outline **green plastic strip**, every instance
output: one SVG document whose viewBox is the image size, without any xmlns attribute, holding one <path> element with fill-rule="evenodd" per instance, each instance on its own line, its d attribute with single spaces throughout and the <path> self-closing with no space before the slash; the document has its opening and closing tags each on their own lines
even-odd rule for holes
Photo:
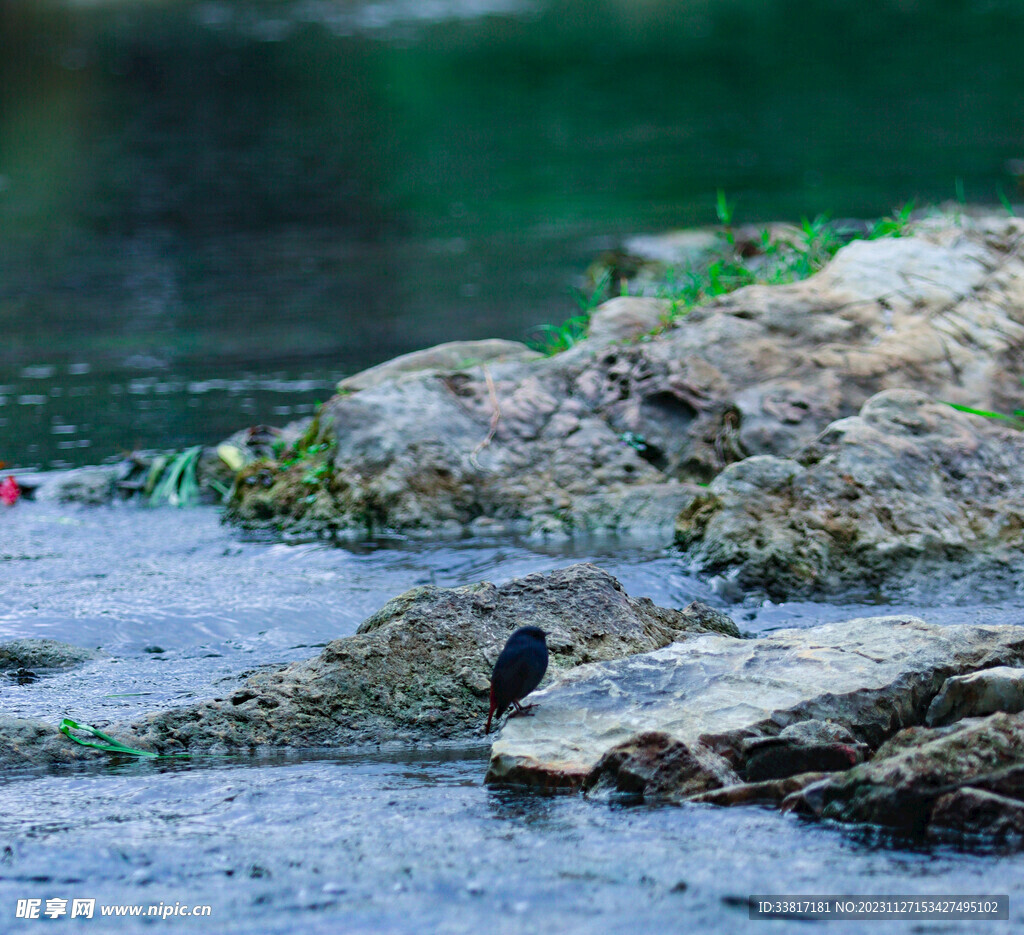
<svg viewBox="0 0 1024 935">
<path fill-rule="evenodd" d="M 172 754 L 161 754 L 140 750 L 124 744 L 103 732 L 88 725 L 80 724 L 69 718 L 64 718 L 61 723 L 60 730 L 68 738 L 81 745 L 94 748 L 112 754 L 126 755 L 149 758 L 171 758 L 190 757 L 188 753 Z M 74 735 L 71 731 L 83 731 L 100 739 L 103 743 L 90 740 L 86 740 Z"/>
</svg>

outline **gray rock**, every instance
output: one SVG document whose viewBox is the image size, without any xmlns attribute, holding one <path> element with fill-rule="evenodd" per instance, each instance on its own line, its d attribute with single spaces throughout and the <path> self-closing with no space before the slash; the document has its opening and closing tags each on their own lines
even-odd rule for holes
<svg viewBox="0 0 1024 935">
<path fill-rule="evenodd" d="M 696 266 L 699 261 L 712 255 L 720 245 L 721 235 L 717 229 L 704 228 L 679 230 L 658 234 L 635 235 L 626 239 L 624 247 L 628 253 L 645 260 L 660 263 L 667 267 L 681 267 Z"/>
<path fill-rule="evenodd" d="M 0 642 L 0 671 L 19 668 L 36 669 L 52 669 L 56 670 L 72 668 L 99 655 L 98 652 L 47 638 L 23 638 Z"/>
<path fill-rule="evenodd" d="M 0 714 L 0 769 L 30 766 L 46 766 L 86 761 L 92 759 L 102 759 L 105 755 L 97 751 L 74 743 L 61 734 L 55 724 L 31 719 L 16 718 Z"/>
<path fill-rule="evenodd" d="M 102 505 L 112 501 L 116 491 L 116 483 L 120 479 L 122 468 L 117 465 L 78 468 L 66 471 L 45 472 L 34 476 L 35 485 L 34 498 L 41 501 L 54 501 L 62 503 L 79 503 L 87 505 Z"/>
<path fill-rule="evenodd" d="M 567 535 L 567 529 L 578 534 L 610 534 L 625 531 L 632 537 L 653 536 L 658 541 L 670 541 L 674 533 L 676 517 L 705 492 L 699 485 L 669 481 L 658 483 L 610 486 L 600 491 L 575 497 L 560 515 L 544 514 L 534 518 L 533 529 L 539 531 L 550 529 L 553 533 Z"/>
<path fill-rule="evenodd" d="M 912 386 L 932 397 L 1004 412 L 1019 405 L 1019 374 L 1002 362 L 1019 359 L 1024 346 L 1024 257 L 1015 247 L 1024 231 L 1020 218 L 939 218 L 917 224 L 913 236 L 851 243 L 822 271 L 804 282 L 744 288 L 700 308 L 648 340 L 613 344 L 618 334 L 633 338 L 654 319 L 652 300 L 620 299 L 596 313 L 593 337 L 552 358 L 530 359 L 519 353 L 466 369 L 464 359 L 415 356 L 356 377 L 320 410 L 319 440 L 333 445 L 320 483 L 308 485 L 308 465 L 269 462 L 244 471 L 228 509 L 229 518 L 248 527 L 353 536 L 388 528 L 412 535 L 453 534 L 489 521 L 506 530 L 523 524 L 539 535 L 561 536 L 642 529 L 661 536 L 669 523 L 661 512 L 686 507 L 685 484 L 710 482 L 729 465 L 748 456 L 772 455 L 811 470 L 802 451 L 829 425 L 857 413 L 869 398 L 883 390 Z M 953 534 L 944 569 L 979 551 L 999 548 L 999 516 L 1005 536 L 1015 537 L 1016 499 L 1008 497 L 1009 512 L 986 514 L 987 527 L 967 538 L 959 520 L 922 539 L 926 544 Z M 811 581 L 822 592 L 845 577 L 798 555 L 790 572 L 782 547 L 772 552 L 799 589 Z M 994 450 L 1004 446 L 1008 463 L 1020 457 L 1011 439 L 991 438 L 979 463 L 966 448 L 950 452 L 971 471 L 999 460 Z M 883 453 L 878 467 L 865 446 L 853 487 L 891 468 L 891 453 Z M 937 507 L 970 511 L 956 490 L 950 489 Z M 665 498 L 650 495 L 653 486 L 677 484 Z M 833 473 L 831 486 L 842 496 L 845 475 Z M 731 562 L 730 549 L 707 559 Z M 918 548 L 912 538 L 896 559 Z M 838 537 L 857 532 L 839 525 Z M 889 562 L 880 546 L 877 563 Z"/>
<path fill-rule="evenodd" d="M 956 676 L 947 680 L 938 696 L 932 702 L 927 713 L 926 722 L 929 727 L 948 724 L 966 717 L 982 716 L 998 712 L 1014 713 L 1024 710 L 1024 668 L 996 667 L 962 676 Z"/>
<path fill-rule="evenodd" d="M 741 587 L 765 589 L 774 598 L 871 591 L 880 588 L 924 591 L 934 598 L 937 583 L 947 587 L 958 578 L 983 586 L 997 580 L 1015 589 L 1024 557 L 1024 433 L 954 410 L 912 390 L 889 390 L 869 399 L 858 416 L 836 421 L 813 443 L 788 460 L 762 455 L 729 466 L 677 519 L 677 540 L 690 560 L 707 572 L 733 575 Z"/>
<path fill-rule="evenodd" d="M 531 698 L 539 704 L 534 717 L 510 720 L 493 743 L 488 780 L 561 786 L 580 784 L 607 751 L 641 733 L 660 731 L 690 748 L 699 743 L 724 757 L 737 773 L 743 773 L 753 738 L 777 736 L 785 728 L 803 721 L 831 720 L 873 749 L 901 728 L 922 722 L 929 703 L 949 676 L 998 663 L 1015 663 L 1024 656 L 1024 628 L 1009 626 L 934 626 L 914 617 L 874 617 L 775 633 L 761 640 L 738 640 L 716 634 L 697 636 L 653 652 L 574 669 Z"/>
<path fill-rule="evenodd" d="M 690 612 L 657 607 L 649 599 L 631 599 L 611 575 L 585 563 L 547 574 L 530 575 L 498 586 L 485 582 L 460 588 L 417 587 L 390 601 L 361 625 L 356 635 L 331 642 L 318 657 L 254 675 L 229 697 L 153 715 L 138 724 L 117 726 L 118 737 L 131 745 L 160 751 L 245 749 L 264 745 L 296 747 L 340 746 L 391 741 L 409 742 L 481 735 L 486 715 L 490 673 L 503 644 L 514 628 L 531 623 L 549 633 L 550 673 L 584 663 L 643 652 L 713 629 L 737 634 L 734 623 L 703 608 Z"/>
<path fill-rule="evenodd" d="M 795 723 L 784 728 L 779 734 L 779 738 L 796 743 L 809 744 L 826 744 L 830 743 L 855 744 L 857 740 L 848 729 L 843 725 L 831 720 L 817 720 L 813 719 Z"/>
<path fill-rule="evenodd" d="M 669 322 L 671 314 L 670 304 L 666 301 L 656 299 L 621 296 L 603 303 L 592 313 L 587 338 L 595 344 L 630 341 L 663 327 Z"/>
<path fill-rule="evenodd" d="M 543 356 L 520 342 L 494 338 L 472 341 L 454 341 L 405 354 L 341 380 L 337 388 L 339 393 L 352 393 L 371 388 L 407 375 L 424 371 L 436 371 L 451 372 L 470 369 L 481 364 L 501 360 L 534 360 Z"/>
</svg>

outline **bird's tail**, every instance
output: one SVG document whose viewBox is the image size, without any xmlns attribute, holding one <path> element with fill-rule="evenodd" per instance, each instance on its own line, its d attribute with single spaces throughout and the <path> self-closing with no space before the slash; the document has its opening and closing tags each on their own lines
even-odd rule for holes
<svg viewBox="0 0 1024 935">
<path fill-rule="evenodd" d="M 487 722 L 485 729 L 485 735 L 490 733 L 492 717 L 496 709 L 496 703 L 494 689 L 492 684 L 490 691 L 490 705 Z"/>
</svg>

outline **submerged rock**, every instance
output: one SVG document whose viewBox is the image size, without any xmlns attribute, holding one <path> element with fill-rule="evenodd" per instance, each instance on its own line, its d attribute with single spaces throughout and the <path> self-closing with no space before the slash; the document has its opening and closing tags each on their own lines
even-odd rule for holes
<svg viewBox="0 0 1024 935">
<path fill-rule="evenodd" d="M 759 455 L 792 460 L 832 422 L 856 414 L 870 397 L 883 390 L 911 386 L 936 398 L 1006 412 L 1019 405 L 1019 373 L 1011 366 L 1024 348 L 1024 258 L 1015 248 L 1024 230 L 1019 218 L 937 218 L 924 221 L 907 237 L 852 242 L 825 269 L 804 282 L 743 288 L 660 328 L 671 309 L 650 299 L 618 299 L 594 313 L 594 335 L 555 357 L 530 360 L 525 354 L 474 362 L 433 349 L 417 354 L 412 373 L 400 360 L 349 379 L 344 390 L 321 407 L 315 441 L 319 460 L 271 460 L 243 471 L 229 507 L 229 517 L 244 526 L 356 536 L 388 528 L 426 536 L 479 528 L 480 521 L 522 526 L 544 536 L 643 529 L 664 536 L 672 517 L 692 499 L 691 484 L 711 482 L 728 464 Z M 947 565 L 1017 533 L 1011 514 L 1000 532 L 992 526 L 966 538 L 956 522 Z M 779 586 L 814 584 L 821 591 L 846 578 L 799 555 Z M 989 441 L 990 450 L 1008 444 L 1006 461 L 1018 455 L 1005 437 Z M 723 566 L 756 568 L 714 553 Z M 955 491 L 938 504 L 959 509 Z M 670 492 L 663 498 L 650 494 L 659 485 Z M 844 477 L 834 473 L 831 484 L 841 489 Z M 863 471 L 875 471 L 866 452 Z"/>
<path fill-rule="evenodd" d="M 1002 662 L 1015 663 L 1024 657 L 1024 628 L 1009 626 L 934 626 L 914 617 L 874 617 L 775 633 L 759 640 L 739 640 L 717 634 L 700 635 L 656 651 L 574 669 L 535 696 L 538 706 L 535 717 L 510 720 L 493 745 L 487 781 L 557 786 L 580 785 L 609 750 L 637 744 L 636 735 L 659 731 L 692 752 L 703 747 L 723 757 L 737 774 L 744 774 L 759 746 L 757 739 L 778 737 L 804 748 L 817 744 L 817 763 L 822 763 L 822 746 L 848 747 L 847 766 L 856 760 L 859 743 L 873 749 L 905 726 L 922 723 L 929 704 L 949 676 Z M 805 771 L 812 758 L 795 755 L 788 764 L 793 773 Z M 802 733 L 794 727 L 807 720 L 818 723 Z M 657 780 L 658 795 L 667 795 L 664 781 Z M 781 732 L 793 725 L 795 730 L 784 738 Z M 832 769 L 844 763 L 825 761 Z"/>
<path fill-rule="evenodd" d="M 118 737 L 135 746 L 161 751 L 245 749 L 265 745 L 288 747 L 340 746 L 391 741 L 418 741 L 481 735 L 486 713 L 490 671 L 510 632 L 523 625 L 536 625 L 547 631 L 551 665 L 549 671 L 645 652 L 691 636 L 714 631 L 739 635 L 731 619 L 698 605 L 681 611 L 658 607 L 649 600 L 630 598 L 610 574 L 584 563 L 547 574 L 534 574 L 497 586 L 486 582 L 459 588 L 418 587 L 390 601 L 361 625 L 356 635 L 331 642 L 318 657 L 254 675 L 229 697 L 153 715 L 135 725 L 120 725 Z"/>
<path fill-rule="evenodd" d="M 679 515 L 676 536 L 690 560 L 705 571 L 730 575 L 741 587 L 762 588 L 777 599 L 881 588 L 917 590 L 934 596 L 936 581 L 964 580 L 985 588 L 1000 582 L 1015 589 L 1024 569 L 1024 433 L 954 410 L 912 390 L 890 390 L 869 399 L 858 416 L 832 423 L 818 439 L 788 459 L 771 456 L 752 457 L 729 467 Z"/>
</svg>

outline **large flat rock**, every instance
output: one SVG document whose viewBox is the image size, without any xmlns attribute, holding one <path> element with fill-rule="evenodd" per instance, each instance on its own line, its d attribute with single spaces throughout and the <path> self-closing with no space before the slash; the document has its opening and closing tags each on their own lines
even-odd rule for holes
<svg viewBox="0 0 1024 935">
<path fill-rule="evenodd" d="M 860 618 L 808 629 L 780 631 L 760 640 L 741 640 L 710 633 L 642 655 L 574 668 L 549 688 L 530 698 L 539 704 L 533 717 L 509 720 L 493 746 L 488 781 L 558 786 L 577 786 L 606 751 L 641 732 L 660 731 L 688 745 L 702 745 L 724 757 L 733 767 L 742 768 L 751 738 L 772 736 L 793 723 L 810 720 L 832 721 L 847 728 L 855 739 L 874 748 L 903 727 L 922 723 L 929 704 L 947 677 L 995 665 L 1016 663 L 1024 657 L 1024 628 L 1012 626 L 935 626 L 913 616 Z"/>
</svg>

